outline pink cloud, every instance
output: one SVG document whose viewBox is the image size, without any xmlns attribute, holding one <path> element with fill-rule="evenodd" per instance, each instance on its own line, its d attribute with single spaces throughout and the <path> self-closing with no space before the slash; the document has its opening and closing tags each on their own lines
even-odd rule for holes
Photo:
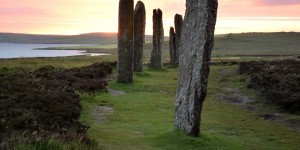
<svg viewBox="0 0 300 150">
<path fill-rule="evenodd" d="M 240 1 L 232 0 L 228 0 L 226 1 L 219 1 L 219 5 L 218 16 L 221 17 L 300 17 L 300 11 L 299 6 L 294 2 L 300 3 L 300 1 L 298 0 L 246 0 Z M 294 3 L 296 4 L 291 4 Z"/>
<path fill-rule="evenodd" d="M 175 15 L 176 13 L 184 15 L 185 14 L 181 14 L 185 12 L 185 2 L 168 2 L 166 3 L 162 6 L 162 11 L 167 13 L 169 14 L 173 14 Z"/>
<path fill-rule="evenodd" d="M 277 5 L 293 5 L 297 4 L 296 5 L 300 4 L 300 1 L 298 0 L 256 0 L 256 3 L 260 5 L 272 5 L 270 6 Z"/>
</svg>

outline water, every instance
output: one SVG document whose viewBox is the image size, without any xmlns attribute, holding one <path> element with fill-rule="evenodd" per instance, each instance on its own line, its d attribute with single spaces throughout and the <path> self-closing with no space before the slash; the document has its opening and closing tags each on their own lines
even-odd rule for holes
<svg viewBox="0 0 300 150">
<path fill-rule="evenodd" d="M 0 43 L 0 58 L 12 58 L 41 57 L 57 57 L 74 56 L 85 55 L 94 56 L 105 55 L 105 54 L 85 53 L 86 51 L 72 50 L 33 50 L 37 48 L 57 47 L 75 46 L 79 46 L 81 45 L 69 44 L 25 44 L 5 43 Z"/>
</svg>

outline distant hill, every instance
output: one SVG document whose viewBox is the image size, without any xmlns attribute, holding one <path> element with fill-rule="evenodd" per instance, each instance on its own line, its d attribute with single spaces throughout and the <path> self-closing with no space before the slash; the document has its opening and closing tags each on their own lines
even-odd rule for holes
<svg viewBox="0 0 300 150">
<path fill-rule="evenodd" d="M 248 33 L 232 34 L 228 34 L 221 36 L 217 36 L 215 39 L 215 46 L 213 50 L 213 55 L 229 55 L 250 56 L 248 55 L 255 56 L 263 56 L 270 55 L 268 56 L 277 55 L 300 55 L 300 32 L 283 32 L 265 33 L 261 33 L 255 32 L 257 33 Z"/>
<path fill-rule="evenodd" d="M 42 44 L 105 44 L 116 43 L 116 33 L 91 33 L 75 35 L 43 35 L 29 34 L 9 33 L 0 33 L 0 43 L 21 43 Z"/>
<path fill-rule="evenodd" d="M 0 33 L 0 43 L 20 43 L 41 44 L 108 44 L 117 43 L 117 33 L 116 33 L 94 32 L 96 33 L 88 33 L 76 35 L 44 35 L 32 34 L 12 33 Z M 150 40 L 153 36 L 146 35 L 146 40 Z"/>
</svg>

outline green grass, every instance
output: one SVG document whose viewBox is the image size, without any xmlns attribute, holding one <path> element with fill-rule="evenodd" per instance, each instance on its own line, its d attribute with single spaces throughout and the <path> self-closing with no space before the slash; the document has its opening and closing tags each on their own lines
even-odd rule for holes
<svg viewBox="0 0 300 150">
<path fill-rule="evenodd" d="M 184 149 L 188 150 L 199 149 L 226 149 L 230 150 L 235 149 L 261 149 L 280 150 L 284 149 L 291 150 L 296 149 L 300 147 L 300 138 L 299 133 L 292 131 L 283 125 L 269 121 L 262 120 L 258 113 L 249 111 L 245 109 L 217 99 L 215 95 L 224 88 L 221 82 L 223 77 L 220 75 L 219 70 L 224 69 L 224 66 L 212 66 L 209 82 L 209 92 L 203 108 L 201 128 L 202 132 L 200 137 L 194 138 L 185 136 L 182 131 L 175 130 L 173 126 L 173 119 L 174 109 L 173 105 L 177 83 L 177 69 L 172 67 L 161 70 L 151 70 L 145 69 L 145 73 L 139 73 L 135 75 L 133 84 L 122 84 L 112 81 L 109 85 L 111 88 L 125 91 L 126 95 L 112 96 L 106 93 L 99 93 L 94 96 L 82 95 L 84 111 L 81 120 L 90 126 L 89 135 L 99 143 L 99 147 L 103 149 L 173 149 Z M 92 109 L 98 105 L 109 105 L 115 109 L 115 113 L 111 116 L 109 123 L 99 123 L 95 121 L 91 115 Z M 242 77 L 237 75 L 231 75 L 228 80 L 232 82 L 232 86 L 239 88 L 244 92 L 249 94 L 253 92 L 247 90 L 241 81 Z M 237 66 L 226 66 L 225 69 L 237 69 Z"/>
<path fill-rule="evenodd" d="M 253 33 L 231 34 L 230 36 L 226 35 L 223 37 L 215 37 L 215 45 L 214 49 L 212 53 L 213 56 L 231 56 L 235 55 L 242 56 L 270 56 L 293 55 L 300 55 L 300 50 L 299 48 L 300 44 L 298 41 L 300 34 L 298 33 L 290 32 L 284 33 L 286 32 L 280 32 L 276 33 Z"/>
<path fill-rule="evenodd" d="M 89 149 L 85 145 L 73 142 L 67 145 L 57 140 L 51 139 L 53 140 L 46 141 L 40 140 L 42 141 L 38 141 L 31 143 L 27 144 L 19 145 L 14 148 L 14 150 L 72 150 Z"/>
<path fill-rule="evenodd" d="M 292 131 L 284 125 L 275 122 L 262 120 L 260 116 L 259 112 L 252 112 L 242 108 L 223 101 L 218 100 L 216 94 L 224 92 L 224 87 L 229 86 L 237 88 L 250 98 L 259 99 L 256 92 L 245 88 L 244 82 L 244 78 L 235 73 L 224 76 L 220 75 L 220 70 L 227 69 L 237 69 L 237 66 L 212 66 L 209 81 L 208 95 L 204 103 L 201 126 L 202 132 L 200 137 L 194 138 L 185 136 L 182 131 L 177 130 L 173 128 L 174 106 L 174 99 L 178 82 L 176 66 L 169 66 L 163 69 L 149 69 L 145 68 L 144 72 L 135 74 L 133 84 L 121 84 L 114 81 L 109 83 L 110 88 L 125 91 L 126 95 L 114 96 L 101 92 L 93 94 L 81 93 L 81 102 L 83 106 L 83 111 L 81 117 L 81 121 L 90 127 L 88 135 L 99 144 L 99 148 L 94 149 L 110 149 L 114 150 L 125 149 L 141 149 L 150 150 L 154 149 L 187 150 L 199 149 L 210 150 L 222 149 L 235 150 L 246 149 L 295 150 L 300 148 L 300 139 L 299 132 Z M 282 33 L 270 34 L 257 34 L 237 34 L 228 39 L 223 36 L 217 36 L 213 56 L 216 56 L 217 61 L 230 60 L 230 56 L 243 55 L 249 55 L 241 58 L 242 60 L 275 59 L 272 57 L 257 57 L 257 55 L 283 55 L 300 54 L 298 38 L 299 34 Z M 86 49 L 90 52 L 95 52 L 114 53 L 113 55 L 96 57 L 78 56 L 74 57 L 42 58 L 0 59 L 0 73 L 18 73 L 22 68 L 34 70 L 43 66 L 48 65 L 65 68 L 85 66 L 96 62 L 107 61 L 115 61 L 117 57 L 116 53 L 117 51 L 114 44 L 102 45 L 81 47 L 77 47 L 78 50 Z M 18 145 L 16 149 L 82 149 L 81 145 L 76 143 L 64 144 L 56 140 L 43 141 L 26 145 Z M 115 113 L 109 118 L 109 122 L 105 123 L 100 123 L 95 120 L 91 112 L 97 106 L 102 106 L 104 105 L 110 106 L 115 109 Z M 144 50 L 144 62 L 149 62 L 152 49 L 152 42 L 146 42 Z M 268 113 L 277 110 L 272 106 L 264 105 L 259 107 Z M 167 40 L 164 44 L 164 57 L 167 62 L 169 54 Z M 291 119 L 300 120 L 300 116 L 290 115 L 284 115 Z M 105 43 L 112 43 L 109 40 Z M 255 54 L 255 58 L 250 56 Z"/>
<path fill-rule="evenodd" d="M 98 56 L 94 57 L 84 56 L 64 57 L 48 58 L 25 58 L 5 59 L 0 59 L 0 68 L 20 68 L 35 69 L 39 68 L 43 66 L 51 65 L 55 67 L 69 68 L 74 67 L 78 67 L 85 66 L 89 65 L 93 63 L 107 61 L 115 61 L 117 56 L 113 55 L 109 55 L 107 56 Z"/>
<path fill-rule="evenodd" d="M 81 102 L 83 106 L 83 111 L 81 117 L 81 121 L 85 124 L 90 126 L 88 136 L 92 138 L 98 144 L 99 148 L 94 149 L 143 149 L 147 150 L 158 149 L 176 149 L 185 150 L 201 149 L 208 150 L 223 149 L 234 150 L 245 149 L 296 150 L 300 145 L 300 138 L 299 133 L 291 130 L 284 125 L 275 122 L 262 120 L 258 112 L 252 112 L 245 109 L 217 99 L 216 94 L 223 92 L 225 86 L 231 86 L 237 88 L 251 98 L 257 98 L 256 93 L 246 88 L 244 84 L 244 77 L 235 73 L 221 76 L 220 71 L 226 69 L 236 70 L 238 66 L 212 66 L 209 81 L 208 95 L 204 103 L 201 126 L 202 132 L 200 137 L 194 138 L 185 136 L 182 131 L 174 129 L 173 125 L 174 109 L 173 105 L 176 92 L 176 88 L 178 83 L 176 66 L 168 66 L 162 69 L 152 69 L 144 68 L 144 72 L 140 73 L 135 73 L 133 84 L 122 84 L 112 81 L 109 84 L 110 88 L 125 91 L 126 95 L 114 96 L 100 92 L 92 94 L 81 93 Z M 50 65 L 67 68 L 88 65 L 95 62 L 110 60 L 116 60 L 113 56 L 109 58 L 103 57 L 80 57 L 46 58 L 17 59 L 1 60 L 0 67 L 0 72 L 15 73 L 21 71 L 18 67 L 33 69 L 46 65 Z M 80 149 L 80 145 L 74 144 L 63 144 L 55 140 L 53 141 L 43 142 L 26 145 L 20 145 L 16 148 L 23 149 L 56 149 Z M 97 106 L 102 106 L 105 105 L 115 108 L 115 113 L 109 118 L 109 122 L 105 123 L 100 123 L 96 121 L 92 115 L 92 110 Z M 287 116 L 293 119 L 299 119 L 299 116 Z M 267 111 L 274 111 L 274 108 L 268 106 Z"/>
<path fill-rule="evenodd" d="M 110 88 L 125 91 L 126 95 L 112 96 L 107 93 L 98 92 L 93 94 L 81 93 L 81 102 L 83 106 L 83 111 L 81 117 L 81 121 L 85 124 L 90 126 L 88 136 L 92 138 L 98 144 L 99 148 L 94 149 L 143 149 L 147 150 L 158 149 L 178 149 L 182 150 L 205 149 L 209 150 L 220 149 L 236 150 L 243 149 L 261 149 L 296 150 L 300 145 L 300 137 L 298 132 L 294 132 L 284 125 L 275 122 L 262 120 L 258 112 L 252 112 L 245 109 L 217 99 L 216 94 L 223 92 L 225 86 L 229 86 L 237 88 L 251 98 L 257 98 L 256 93 L 246 88 L 244 84 L 244 77 L 236 73 L 224 75 L 220 75 L 220 71 L 225 69 L 236 70 L 238 66 L 212 66 L 209 81 L 209 86 L 207 98 L 204 103 L 201 126 L 202 132 L 200 137 L 194 138 L 185 136 L 182 131 L 174 129 L 173 125 L 174 109 L 173 105 L 176 92 L 176 88 L 178 83 L 176 66 L 168 66 L 162 69 L 152 69 L 144 68 L 144 72 L 140 73 L 135 73 L 133 84 L 122 84 L 112 81 L 109 84 Z M 87 65 L 107 59 L 102 57 L 67 57 L 63 58 L 41 58 L 1 60 L 0 69 L 1 72 L 14 73 L 21 71 L 19 67 L 34 69 L 46 65 L 51 65 L 61 67 L 75 67 Z M 49 141 L 17 146 L 18 149 L 79 149 L 83 146 L 75 143 L 63 144 L 58 141 Z M 115 113 L 111 115 L 108 123 L 100 123 L 96 121 L 92 115 L 92 110 L 97 106 L 102 106 L 104 105 L 110 106 L 115 109 Z M 299 119 L 299 116 L 287 116 L 290 118 Z M 267 107 L 268 111 L 274 111 L 273 107 Z M 112 57 L 111 60 L 116 59 Z"/>
</svg>

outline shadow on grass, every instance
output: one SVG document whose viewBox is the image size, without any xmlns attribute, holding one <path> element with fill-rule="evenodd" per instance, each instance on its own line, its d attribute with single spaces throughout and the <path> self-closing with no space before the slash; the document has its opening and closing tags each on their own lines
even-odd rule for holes
<svg viewBox="0 0 300 150">
<path fill-rule="evenodd" d="M 147 68 L 146 71 L 159 72 L 165 72 L 170 71 L 166 68 Z"/>
<path fill-rule="evenodd" d="M 178 68 L 178 65 L 176 64 L 167 64 L 166 63 L 165 68 L 171 69 Z"/>
<path fill-rule="evenodd" d="M 148 77 L 152 76 L 150 73 L 146 72 L 136 72 L 135 75 L 139 77 Z"/>
<path fill-rule="evenodd" d="M 127 93 L 138 92 L 144 91 L 145 90 L 145 86 L 144 88 L 143 86 L 139 84 L 139 82 L 135 80 L 133 83 L 119 83 L 116 81 L 109 82 L 109 86 L 111 89 L 123 91 Z"/>
<path fill-rule="evenodd" d="M 167 132 L 155 138 L 151 141 L 153 145 L 153 146 L 163 148 L 161 149 L 175 150 L 173 149 L 190 150 L 196 149 L 207 150 L 230 149 L 232 149 L 232 148 L 229 143 L 227 143 L 224 141 L 216 137 L 203 133 L 198 137 L 190 137 L 185 135 L 183 131 L 179 130 L 172 130 L 174 131 Z"/>
</svg>

